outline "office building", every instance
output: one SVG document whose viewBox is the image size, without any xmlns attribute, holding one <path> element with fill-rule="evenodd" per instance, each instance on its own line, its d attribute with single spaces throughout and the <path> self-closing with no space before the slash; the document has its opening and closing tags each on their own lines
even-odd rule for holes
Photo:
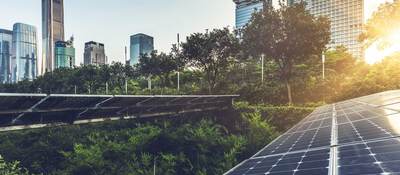
<svg viewBox="0 0 400 175">
<path fill-rule="evenodd" d="M 0 83 L 9 83 L 10 79 L 10 65 L 11 57 L 12 49 L 11 51 L 12 45 L 12 31 L 1 29 L 0 30 Z"/>
<path fill-rule="evenodd" d="M 130 38 L 130 65 L 134 65 L 138 63 L 139 63 L 140 58 L 142 55 L 149 54 L 154 51 L 154 38 L 150 36 L 140 33 L 139 34 L 133 35 Z"/>
<path fill-rule="evenodd" d="M 307 10 L 312 14 L 318 16 L 324 16 L 329 18 L 331 22 L 331 43 L 326 47 L 330 48 L 334 48 L 338 46 L 345 46 L 348 50 L 354 56 L 358 58 L 363 58 L 364 54 L 364 50 L 362 45 L 359 41 L 359 37 L 362 32 L 365 21 L 365 4 L 363 3 L 368 3 L 368 1 L 360 0 L 348 0 L 344 1 L 338 0 L 297 0 L 294 2 L 298 2 L 305 1 Z"/>
<path fill-rule="evenodd" d="M 32 80 L 36 78 L 37 74 L 37 61 L 38 57 L 37 53 L 37 32 L 36 27 L 29 25 L 20 23 L 16 23 L 13 27 L 12 49 L 11 70 L 11 81 L 14 83 L 24 80 Z"/>
<path fill-rule="evenodd" d="M 54 70 L 55 65 L 54 56 L 54 46 L 57 41 L 64 41 L 64 9 L 63 0 L 42 0 L 42 29 L 43 49 L 42 56 L 43 54 L 42 61 L 42 68 L 41 73 Z"/>
<path fill-rule="evenodd" d="M 75 64 L 75 49 L 73 45 L 73 42 L 74 40 L 72 36 L 71 39 L 68 41 L 57 41 L 55 44 L 55 69 L 62 68 L 73 68 Z"/>
<path fill-rule="evenodd" d="M 92 41 L 85 43 L 84 56 L 84 65 L 103 65 L 107 63 L 105 52 L 104 44 Z"/>
<path fill-rule="evenodd" d="M 254 13 L 258 12 L 262 10 L 264 6 L 267 2 L 263 0 L 234 0 L 235 5 L 236 3 L 235 22 L 236 20 L 235 25 L 237 29 L 239 29 L 245 27 L 251 19 Z"/>
</svg>

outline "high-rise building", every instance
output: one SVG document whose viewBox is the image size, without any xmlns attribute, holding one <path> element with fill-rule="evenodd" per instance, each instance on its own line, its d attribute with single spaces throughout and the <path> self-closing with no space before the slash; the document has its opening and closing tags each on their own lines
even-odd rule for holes
<svg viewBox="0 0 400 175">
<path fill-rule="evenodd" d="M 258 12 L 262 10 L 266 2 L 267 1 L 261 0 L 233 0 L 236 5 L 235 20 L 236 21 L 235 24 L 236 28 L 240 29 L 247 25 L 250 20 L 255 12 Z"/>
<path fill-rule="evenodd" d="M 103 65 L 107 63 L 105 52 L 104 44 L 92 41 L 85 43 L 84 56 L 84 65 Z"/>
<path fill-rule="evenodd" d="M 275 8 L 275 9 L 280 8 L 281 5 L 288 5 L 293 4 L 293 0 L 234 0 L 232 1 L 236 4 L 235 21 L 235 26 L 238 30 L 246 26 L 250 21 L 254 13 L 259 12 L 263 10 L 264 6 L 267 6 Z"/>
<path fill-rule="evenodd" d="M 149 54 L 154 51 L 154 38 L 150 36 L 140 33 L 139 34 L 133 35 L 130 38 L 130 65 L 134 65 L 138 63 L 142 55 Z"/>
<path fill-rule="evenodd" d="M 12 31 L 1 29 L 0 30 L 0 83 L 9 83 L 10 81 L 10 65 L 11 57 L 12 49 L 11 51 L 12 45 Z"/>
<path fill-rule="evenodd" d="M 38 60 L 37 51 L 37 32 L 36 27 L 29 25 L 20 23 L 16 23 L 13 27 L 12 49 L 11 70 L 11 81 L 14 83 L 24 80 L 32 80 L 36 78 L 37 74 L 37 58 Z"/>
<path fill-rule="evenodd" d="M 75 63 L 75 49 L 73 45 L 73 42 L 74 40 L 72 36 L 71 39 L 68 41 L 57 41 L 55 44 L 55 68 L 70 68 L 74 67 Z"/>
<path fill-rule="evenodd" d="M 55 42 L 60 41 L 64 41 L 64 9 L 63 0 L 42 0 L 42 36 L 43 42 L 42 73 L 54 70 L 55 65 L 54 56 Z"/>
<path fill-rule="evenodd" d="M 334 48 L 338 46 L 345 46 L 348 50 L 354 56 L 358 58 L 363 58 L 364 54 L 364 50 L 361 43 L 359 41 L 359 37 L 362 32 L 365 21 L 365 8 L 364 3 L 368 3 L 368 1 L 360 0 L 317 0 L 295 0 L 295 2 L 305 2 L 307 10 L 312 14 L 318 16 L 324 16 L 329 18 L 331 22 L 331 43 L 326 47 L 330 48 Z"/>
</svg>

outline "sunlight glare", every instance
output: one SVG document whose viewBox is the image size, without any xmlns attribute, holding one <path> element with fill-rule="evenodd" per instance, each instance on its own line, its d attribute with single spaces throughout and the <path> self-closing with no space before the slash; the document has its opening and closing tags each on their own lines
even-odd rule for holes
<svg viewBox="0 0 400 175">
<path fill-rule="evenodd" d="M 373 64 L 381 62 L 384 58 L 393 54 L 396 52 L 400 52 L 400 29 L 398 29 L 393 32 L 386 37 L 375 42 L 368 48 L 366 49 L 365 54 L 365 61 L 369 64 Z"/>
</svg>

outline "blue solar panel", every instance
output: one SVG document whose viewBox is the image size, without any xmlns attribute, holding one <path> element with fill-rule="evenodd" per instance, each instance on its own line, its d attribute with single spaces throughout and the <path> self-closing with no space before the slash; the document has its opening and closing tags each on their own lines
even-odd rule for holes
<svg viewBox="0 0 400 175">
<path fill-rule="evenodd" d="M 380 93 L 321 107 L 317 109 L 311 114 L 286 132 L 255 155 L 237 166 L 226 173 L 230 175 L 265 175 L 269 174 L 278 175 L 297 175 L 301 174 L 310 175 L 368 175 L 372 174 L 383 175 L 400 175 L 400 90 Z"/>
<path fill-rule="evenodd" d="M 208 95 L 186 96 L 125 96 L 103 95 L 66 95 L 26 94 L 0 94 L 0 131 L 30 128 L 29 125 L 36 125 L 31 127 L 51 126 L 56 125 L 96 122 L 120 119 L 129 119 L 147 117 L 154 117 L 170 115 L 175 115 L 197 111 L 197 112 L 210 111 L 220 111 L 232 108 L 232 99 L 239 96 L 233 95 Z"/>
</svg>

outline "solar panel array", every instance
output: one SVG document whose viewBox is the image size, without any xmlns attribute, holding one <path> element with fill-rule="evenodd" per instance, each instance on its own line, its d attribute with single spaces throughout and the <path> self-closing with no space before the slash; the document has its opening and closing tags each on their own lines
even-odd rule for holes
<svg viewBox="0 0 400 175">
<path fill-rule="evenodd" d="M 114 120 L 136 118 L 155 117 L 159 116 L 178 115 L 183 113 L 200 111 L 219 110 L 226 109 L 232 106 L 232 99 L 238 96 L 230 95 L 190 96 L 124 96 L 102 95 L 57 95 L 35 94 L 0 94 L 0 131 L 38 127 L 42 127 L 50 125 L 75 124 L 95 122 L 107 120 Z"/>
<path fill-rule="evenodd" d="M 229 175 L 337 175 L 353 175 L 374 174 L 385 175 L 400 175 L 400 90 L 385 92 L 325 106 L 319 108 L 288 131 L 279 137 L 251 158 L 249 158 L 225 174 Z"/>
</svg>

